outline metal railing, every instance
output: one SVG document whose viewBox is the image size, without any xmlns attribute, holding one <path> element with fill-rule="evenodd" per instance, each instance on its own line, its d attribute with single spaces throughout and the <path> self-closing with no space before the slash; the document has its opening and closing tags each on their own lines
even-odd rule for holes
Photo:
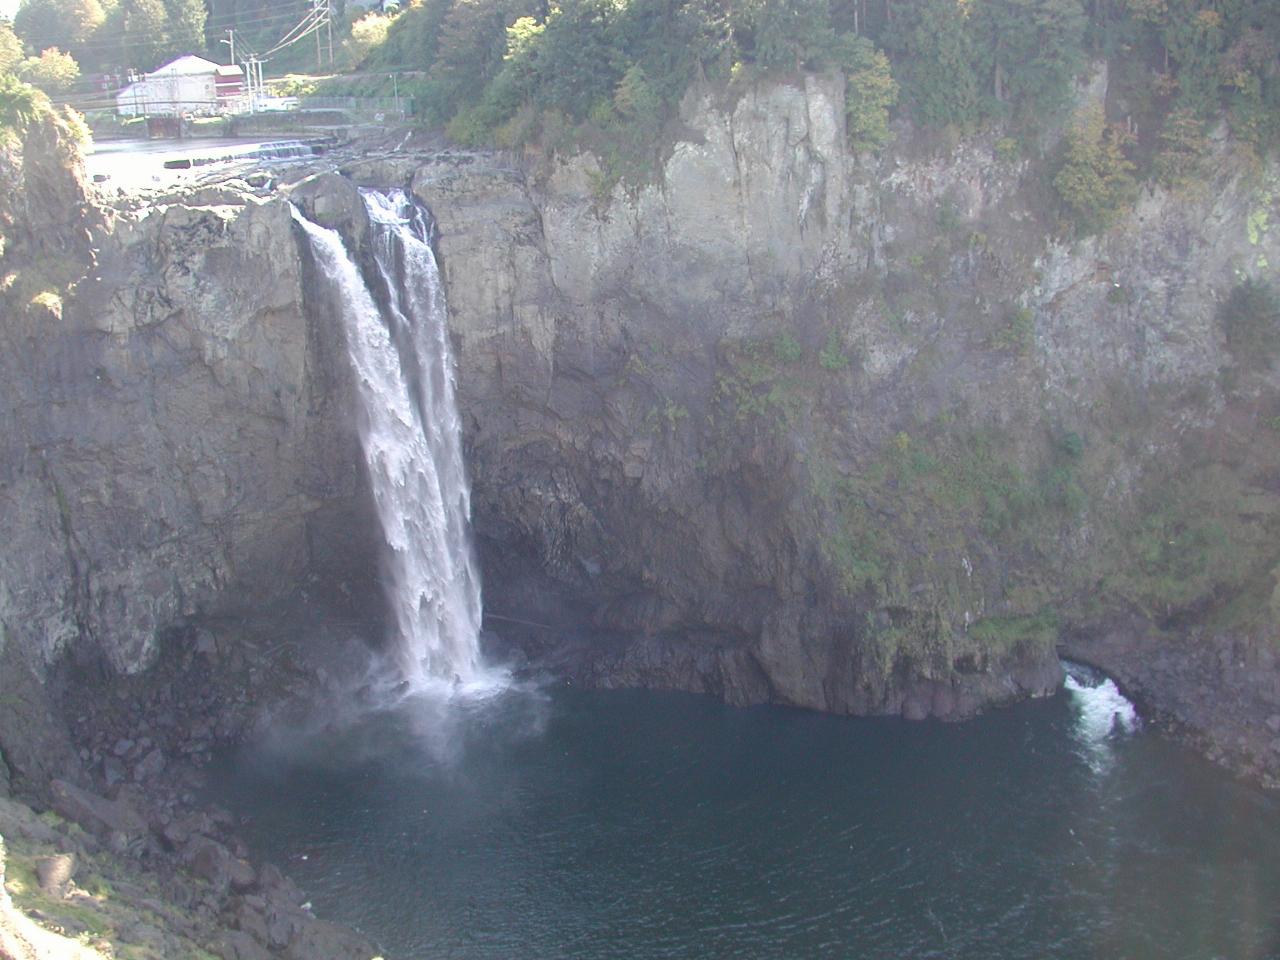
<svg viewBox="0 0 1280 960">
<path fill-rule="evenodd" d="M 299 109 L 303 111 L 316 110 L 346 110 L 367 113 L 383 113 L 408 114 L 412 112 L 412 97 L 353 97 L 331 96 L 305 96 L 300 98 Z"/>
</svg>

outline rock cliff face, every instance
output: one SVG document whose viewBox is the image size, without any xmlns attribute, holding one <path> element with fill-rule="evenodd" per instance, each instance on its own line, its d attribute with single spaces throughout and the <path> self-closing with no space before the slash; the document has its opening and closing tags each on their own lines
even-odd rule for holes
<svg viewBox="0 0 1280 960">
<path fill-rule="evenodd" d="M 1221 305 L 1242 277 L 1265 275 L 1276 241 L 1264 229 L 1275 173 L 1237 170 L 1225 156 L 1212 187 L 1196 198 L 1149 192 L 1122 226 L 1107 236 L 1068 244 L 1044 214 L 1043 169 L 999 159 L 993 144 L 973 141 L 943 155 L 915 153 L 910 142 L 877 164 L 844 150 L 840 83 L 810 76 L 802 86 L 770 85 L 728 104 L 708 94 L 687 104 L 685 120 L 696 135 L 676 145 L 657 184 L 605 193 L 589 156 L 526 176 L 465 155 L 349 171 L 368 181 L 406 176 L 437 215 L 473 449 L 477 522 L 486 550 L 491 610 L 562 625 L 586 619 L 618 641 L 573 649 L 566 667 L 597 683 L 651 683 L 708 690 L 738 701 L 769 699 L 832 710 L 961 716 L 992 700 L 1050 689 L 1056 678 L 1055 644 L 1123 674 L 1161 705 L 1142 658 L 1088 639 L 1120 633 L 1156 643 L 1167 675 L 1190 676 L 1209 699 L 1228 684 L 1275 704 L 1275 658 L 1268 598 L 1274 585 L 1275 376 L 1230 352 Z M 1255 710 L 1247 744 L 1265 764 L 1273 740 Z M 1207 657 L 1233 663 L 1229 674 L 1191 666 Z"/>
<path fill-rule="evenodd" d="M 1233 352 L 1222 305 L 1244 277 L 1267 277 L 1277 240 L 1264 228 L 1275 201 L 1275 170 L 1248 170 L 1221 144 L 1217 177 L 1200 196 L 1148 192 L 1121 226 L 1104 237 L 1069 243 L 1047 214 L 1044 167 L 1001 158 L 994 142 L 971 141 L 941 155 L 915 149 L 904 131 L 899 150 L 876 163 L 845 150 L 840 82 L 811 76 L 802 84 L 761 87 L 731 103 L 706 94 L 685 105 L 690 137 L 675 146 L 656 184 L 604 191 L 590 156 L 522 173 L 481 157 L 451 156 L 352 168 L 351 176 L 371 181 L 405 178 L 436 213 L 470 427 L 477 521 L 487 560 L 489 609 L 566 628 L 590 621 L 592 642 L 565 645 L 531 630 L 528 648 L 557 651 L 562 667 L 593 683 L 681 686 L 745 702 L 767 699 L 838 711 L 963 716 L 993 701 L 1051 690 L 1057 679 L 1055 647 L 1116 672 L 1152 709 L 1189 722 L 1248 766 L 1275 769 L 1278 679 L 1273 615 L 1277 381 L 1269 366 Z"/>
<path fill-rule="evenodd" d="M 904 130 L 897 148 L 878 160 L 847 152 L 840 79 L 809 76 L 801 83 L 763 85 L 733 100 L 708 92 L 688 98 L 681 139 L 652 185 L 607 185 L 588 155 L 563 162 L 452 152 L 367 160 L 297 187 L 293 199 L 360 241 L 353 184 L 409 185 L 434 211 L 449 298 L 489 614 L 508 642 L 584 682 L 702 689 L 738 703 L 773 701 L 844 712 L 964 717 L 992 702 L 1051 691 L 1059 680 L 1058 648 L 1093 661 L 1245 763 L 1265 771 L 1280 763 L 1280 742 L 1266 722 L 1280 707 L 1271 597 L 1276 581 L 1280 399 L 1275 372 L 1228 339 L 1220 307 L 1235 286 L 1280 257 L 1273 232 L 1275 172 L 1237 169 L 1225 144 L 1212 186 L 1195 198 L 1152 193 L 1108 236 L 1067 243 L 1045 213 L 1044 169 L 977 139 L 942 154 L 918 147 Z M 18 521 L 0 565 L 0 613 L 8 643 L 38 668 L 66 649 L 90 648 L 121 672 L 144 667 L 164 630 L 264 603 L 314 578 L 371 597 L 372 549 L 338 330 L 308 298 L 284 200 L 224 188 L 95 227 L 99 254 L 56 311 L 32 300 L 10 310 L 3 333 L 5 403 L 17 428 L 5 434 L 0 506 Z"/>
<path fill-rule="evenodd" d="M 339 332 L 308 321 L 301 310 L 300 269 L 287 206 L 233 190 L 155 206 L 142 216 L 104 217 L 85 204 L 83 188 L 63 157 L 59 190 L 31 181 L 31 172 L 50 166 L 38 127 L 25 151 L 25 181 L 17 192 L 29 208 L 12 220 L 5 319 L 0 329 L 0 377 L 7 428 L 0 434 L 0 511 L 5 517 L 6 545 L 0 556 L 0 656 L 9 696 L 0 700 L 0 747 L 14 771 L 35 785 L 74 767 L 55 723 L 43 714 L 48 666 L 67 657 L 117 673 L 134 673 L 153 661 L 160 637 L 193 620 L 233 615 L 270 603 L 319 575 L 341 583 L 347 570 L 368 579 L 369 528 L 362 518 L 357 451 L 349 421 Z"/>
</svg>

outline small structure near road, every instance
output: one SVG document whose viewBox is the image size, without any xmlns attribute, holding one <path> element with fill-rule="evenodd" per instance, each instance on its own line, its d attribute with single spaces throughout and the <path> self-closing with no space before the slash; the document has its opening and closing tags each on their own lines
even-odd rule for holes
<svg viewBox="0 0 1280 960">
<path fill-rule="evenodd" d="M 244 71 L 239 65 L 223 65 L 192 55 L 186 55 L 171 61 L 116 92 L 117 113 L 123 116 L 212 116 L 245 112 L 248 108 L 244 87 Z"/>
</svg>

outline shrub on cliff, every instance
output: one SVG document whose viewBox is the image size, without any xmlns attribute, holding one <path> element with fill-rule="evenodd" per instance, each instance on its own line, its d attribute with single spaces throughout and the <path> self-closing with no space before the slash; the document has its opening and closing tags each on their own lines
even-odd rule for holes
<svg viewBox="0 0 1280 960">
<path fill-rule="evenodd" d="M 8 73 L 14 70 L 23 58 L 23 51 L 22 44 L 9 24 L 0 19 L 0 73 Z"/>
<path fill-rule="evenodd" d="M 1128 139 L 1124 129 L 1106 122 L 1101 106 L 1090 106 L 1079 111 L 1066 138 L 1063 159 L 1052 181 L 1067 215 L 1079 232 L 1086 234 L 1103 231 L 1110 227 L 1136 197 L 1137 184 L 1133 176 L 1134 166 L 1125 155 L 1124 148 Z"/>
<path fill-rule="evenodd" d="M 34 87 L 21 81 L 11 74 L 0 74 L 0 131 L 10 134 L 19 134 L 49 109 L 49 102 L 46 96 Z"/>
</svg>

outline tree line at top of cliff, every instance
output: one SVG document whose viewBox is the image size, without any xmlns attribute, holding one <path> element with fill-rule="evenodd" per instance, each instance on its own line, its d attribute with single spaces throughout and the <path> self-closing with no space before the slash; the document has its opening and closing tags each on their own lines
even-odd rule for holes
<svg viewBox="0 0 1280 960">
<path fill-rule="evenodd" d="M 381 18 L 363 61 L 367 73 L 412 68 L 417 78 L 407 83 L 424 123 L 446 126 L 453 139 L 471 145 L 591 146 L 621 173 L 662 147 L 661 131 L 690 82 L 840 68 L 846 73 L 850 140 L 854 149 L 875 150 L 888 142 L 893 111 L 906 114 L 918 125 L 954 137 L 999 123 L 1008 133 L 1005 144 L 1015 155 L 1070 107 L 1075 85 L 1099 59 L 1111 69 L 1106 120 L 1081 115 L 1075 124 L 1077 171 L 1057 184 L 1068 206 L 1109 205 L 1108 192 L 1125 191 L 1136 172 L 1179 186 L 1198 178 L 1212 128 L 1224 123 L 1235 140 L 1260 156 L 1280 137 L 1280 23 L 1271 0 L 559 0 L 414 0 L 395 18 Z M 1071 194 L 1086 189 L 1102 192 L 1090 198 Z M 1099 225 L 1106 218 L 1081 214 Z"/>
<path fill-rule="evenodd" d="M 1003 132 L 1000 149 L 1007 158 L 1036 155 L 1040 132 L 1070 108 L 1075 85 L 1098 60 L 1110 65 L 1106 110 L 1077 115 L 1049 175 L 1064 211 L 1080 230 L 1104 229 L 1122 211 L 1144 175 L 1177 189 L 1193 188 L 1205 179 L 1211 131 L 1223 127 L 1248 154 L 1261 157 L 1280 137 L 1280 23 L 1272 0 L 558 0 L 411 0 L 396 14 L 362 13 L 356 4 L 333 0 L 341 60 L 355 74 L 322 82 L 326 93 L 408 93 L 420 120 L 468 146 L 533 146 L 549 151 L 590 148 L 602 159 L 601 195 L 620 177 L 644 178 L 672 139 L 667 128 L 692 81 L 744 82 L 760 76 L 838 69 L 845 74 L 847 126 L 852 149 L 873 152 L 891 141 L 891 119 L 899 114 L 947 140 L 992 126 Z M 233 30 L 243 51 L 269 42 L 310 8 L 311 0 L 24 0 L 12 27 L 0 20 L 0 73 L 28 80 L 59 100 L 72 95 L 80 70 L 149 69 L 173 55 L 195 52 L 217 55 Z M 23 99 L 11 81 L 5 81 L 10 101 Z"/>
</svg>

